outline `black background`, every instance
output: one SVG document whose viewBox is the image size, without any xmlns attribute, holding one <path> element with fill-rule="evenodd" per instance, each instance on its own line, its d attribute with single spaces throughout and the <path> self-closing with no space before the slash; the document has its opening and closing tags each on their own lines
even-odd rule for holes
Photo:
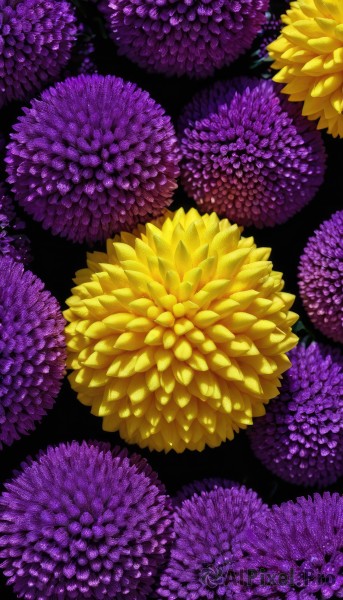
<svg viewBox="0 0 343 600">
<path fill-rule="evenodd" d="M 223 477 L 239 481 L 256 490 L 268 504 L 274 504 L 315 491 L 285 483 L 264 469 L 251 452 L 245 432 L 241 432 L 232 442 L 228 442 L 215 449 L 207 449 L 201 453 L 186 451 L 180 456 L 173 451 L 167 454 L 147 451 L 131 445 L 131 451 L 138 451 L 147 458 L 166 486 L 169 492 L 173 493 L 185 483 L 206 477 Z M 298 294 L 297 281 L 297 269 L 300 255 L 308 238 L 320 223 L 343 206 L 343 141 L 323 134 L 328 156 L 328 161 L 325 181 L 315 199 L 299 214 L 283 225 L 271 229 L 257 230 L 250 228 L 245 230 L 245 235 L 254 235 L 257 244 L 272 247 L 272 258 L 275 269 L 283 272 L 287 291 Z M 118 56 L 114 44 L 106 39 L 102 19 L 92 4 L 79 0 L 78 11 L 80 18 L 89 25 L 96 34 L 96 61 L 99 73 L 116 75 L 137 83 L 141 87 L 149 91 L 152 97 L 164 107 L 167 113 L 175 120 L 183 107 L 196 91 L 216 80 L 244 74 L 257 74 L 250 71 L 253 61 L 250 51 L 232 66 L 217 73 L 215 77 L 204 81 L 194 81 L 184 78 L 179 79 L 147 74 L 124 58 Z M 23 438 L 1 452 L 0 465 L 0 482 L 6 481 L 25 458 L 52 444 L 74 440 L 93 439 L 104 440 L 124 446 L 118 435 L 102 432 L 101 419 L 91 415 L 89 409 L 79 404 L 66 379 L 54 407 L 32 434 Z M 86 246 L 76 245 L 53 236 L 25 216 L 27 232 L 31 240 L 34 259 L 30 267 L 45 283 L 65 309 L 65 300 L 69 295 L 75 271 L 85 265 Z M 6 107 L 0 114 L 0 131 L 8 135 L 12 124 L 20 113 L 22 104 Z M 323 337 L 312 329 L 298 297 L 294 307 L 305 325 L 318 340 L 325 341 Z M 192 205 L 180 187 L 175 194 L 174 207 Z M 0 578 L 0 600 L 15 598 Z M 342 479 L 328 489 L 343 492 Z"/>
</svg>

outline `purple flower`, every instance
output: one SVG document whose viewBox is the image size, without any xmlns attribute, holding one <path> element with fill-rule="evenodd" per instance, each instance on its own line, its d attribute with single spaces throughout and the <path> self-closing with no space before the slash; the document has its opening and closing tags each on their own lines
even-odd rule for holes
<svg viewBox="0 0 343 600">
<path fill-rule="evenodd" d="M 296 600 L 337 599 L 343 597 L 343 496 L 326 492 L 322 496 L 316 493 L 313 498 L 299 497 L 296 502 L 289 501 L 279 507 L 275 506 L 269 512 L 266 518 L 255 523 L 243 545 L 247 559 L 241 561 L 241 566 L 248 575 L 250 570 L 250 585 L 242 589 L 234 598 L 238 600 L 269 598 L 276 600 Z"/>
<path fill-rule="evenodd" d="M 29 459 L 6 485 L 0 500 L 0 555 L 5 576 L 19 598 L 30 600 L 65 599 L 128 600 L 147 600 L 158 570 L 163 563 L 171 536 L 171 507 L 163 487 L 144 459 L 136 456 L 130 459 L 125 452 L 111 452 L 107 444 L 92 444 L 74 442 L 49 448 L 35 460 Z"/>
<path fill-rule="evenodd" d="M 265 11 L 268 5 L 268 0 L 203 0 L 199 2 L 184 0 L 152 2 L 148 0 L 109 0 L 109 8 L 103 11 L 107 16 L 112 37 L 119 47 L 119 52 L 149 71 L 180 76 L 185 74 L 194 77 L 206 77 L 213 74 L 215 70 L 231 63 L 250 47 L 261 25 L 265 19 Z"/>
<path fill-rule="evenodd" d="M 325 165 L 325 151 L 321 136 L 315 125 L 301 115 L 301 106 L 290 102 L 279 92 L 279 88 L 273 81 L 260 81 L 256 79 L 238 78 L 231 81 L 217 83 L 196 95 L 184 111 L 179 123 L 179 134 L 182 154 L 181 171 L 182 183 L 189 196 L 195 199 L 204 211 L 214 211 L 242 225 L 271 226 L 284 222 L 304 207 L 315 195 L 323 180 Z"/>
<path fill-rule="evenodd" d="M 242 543 L 245 539 L 246 532 L 259 517 L 266 514 L 269 510 L 258 497 L 256 493 L 242 486 L 237 488 L 225 489 L 219 488 L 197 495 L 183 502 L 180 508 L 176 508 L 174 529 L 175 539 L 167 568 L 161 577 L 158 597 L 173 600 L 214 600 L 219 597 L 228 600 L 232 597 L 230 587 L 227 582 L 231 572 L 235 570 L 237 564 L 242 555 Z"/>
<path fill-rule="evenodd" d="M 73 43 L 76 37 L 76 29 L 74 12 L 69 2 L 62 0 L 0 0 L 0 11 L 1 21 L 0 28 L 0 107 L 7 102 L 26 98 L 58 76 L 64 66 L 69 60 Z"/>
<path fill-rule="evenodd" d="M 338 342 L 343 342 L 343 212 L 338 210 L 329 220 L 323 222 L 315 233 L 308 241 L 300 260 L 299 275 L 299 288 L 302 301 L 309 317 L 314 325 L 325 335 Z"/>
<path fill-rule="evenodd" d="M 0 414 L 0 450 L 4 444 L 8 445 L 34 429 L 36 425 L 53 405 L 61 386 L 65 363 L 64 321 L 58 303 L 44 287 L 43 283 L 30 271 L 25 271 L 22 265 L 7 257 L 0 257 Z"/>
<path fill-rule="evenodd" d="M 179 171 L 177 142 L 171 120 L 150 96 L 135 85 L 113 76 L 83 75 L 58 84 L 43 93 L 41 100 L 34 100 L 15 126 L 7 156 L 8 180 L 20 204 L 37 220 L 54 233 L 78 242 L 102 240 L 123 229 L 130 229 L 138 222 L 160 215 L 164 208 L 170 204 Z"/>
<path fill-rule="evenodd" d="M 30 250 L 30 243 L 26 235 L 24 235 L 25 225 L 21 220 L 17 218 L 12 201 L 0 182 L 0 257 L 9 256 L 12 258 L 25 264 L 29 263 L 31 259 Z"/>
<path fill-rule="evenodd" d="M 230 489 L 233 487 L 239 487 L 239 484 L 230 480 L 219 478 L 206 478 L 202 480 L 196 480 L 190 483 L 186 484 L 178 491 L 173 499 L 174 506 L 180 505 L 185 499 L 191 499 L 195 494 L 199 495 L 203 492 L 208 492 L 220 488 L 226 489 Z"/>
<path fill-rule="evenodd" d="M 288 354 L 293 367 L 284 374 L 279 397 L 269 403 L 264 416 L 256 420 L 249 433 L 253 451 L 266 467 L 285 480 L 297 484 L 326 486 L 336 481 L 343 473 L 343 356 L 340 351 L 319 343 L 313 343 L 306 347 L 300 344 Z"/>
</svg>

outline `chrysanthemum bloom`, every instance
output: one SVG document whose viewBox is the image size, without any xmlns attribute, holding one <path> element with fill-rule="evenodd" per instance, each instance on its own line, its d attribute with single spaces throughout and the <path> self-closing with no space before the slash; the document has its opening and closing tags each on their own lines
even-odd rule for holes
<svg viewBox="0 0 343 600">
<path fill-rule="evenodd" d="M 193 99 L 186 107 L 179 123 L 179 135 L 182 155 L 181 170 L 182 183 L 189 196 L 195 199 L 202 210 L 216 212 L 240 224 L 259 227 L 275 225 L 286 221 L 305 206 L 315 195 L 323 180 L 325 165 L 325 152 L 320 133 L 301 114 L 301 105 L 292 105 L 279 92 L 278 86 L 271 81 L 263 81 L 253 78 L 237 78 L 230 81 L 219 82 L 195 95 Z"/>
<path fill-rule="evenodd" d="M 269 0 L 217 0 L 197 2 L 186 0 L 177 0 L 173 2 L 162 0 L 154 4 L 147 0 L 109 0 L 109 13 L 107 17 L 114 41 L 118 44 L 119 52 L 149 71 L 178 76 L 185 75 L 193 77 L 207 77 L 213 74 L 215 70 L 231 63 L 250 47 L 264 19 Z"/>
<path fill-rule="evenodd" d="M 159 568 L 164 563 L 166 551 L 171 537 L 171 512 L 170 501 L 161 485 L 142 459 L 131 460 L 123 453 L 111 452 L 107 446 L 73 442 L 49 449 L 35 460 L 29 459 L 15 475 L 13 480 L 5 485 L 5 490 L 0 498 L 0 555 L 5 576 L 19 598 L 27 600 L 68 599 L 125 600 L 147 600 Z"/>
<path fill-rule="evenodd" d="M 125 440 L 152 449 L 182 451 L 186 448 L 202 450 L 206 443 L 213 448 L 226 439 L 232 439 L 235 431 L 252 423 L 252 418 L 265 413 L 264 404 L 278 393 L 281 375 L 290 365 L 285 353 L 296 344 L 297 338 L 290 330 L 298 316 L 289 311 L 295 297 L 283 292 L 282 274 L 272 270 L 269 248 L 256 248 L 253 238 L 241 237 L 239 228 L 214 214 L 201 216 L 194 208 L 186 214 L 181 209 L 141 228 L 136 235 L 124 233 L 107 243 L 107 253 L 95 253 L 88 256 L 88 268 L 78 272 L 65 316 L 70 325 L 66 329 L 71 384 L 83 404 L 91 406 L 93 414 L 103 417 L 103 428 L 108 431 L 118 430 Z"/>
<path fill-rule="evenodd" d="M 65 354 L 64 321 L 58 303 L 44 287 L 43 283 L 29 271 L 25 271 L 21 264 L 8 257 L 0 257 L 0 422 L 0 450 L 3 444 L 10 444 L 21 436 L 30 432 L 52 406 L 60 389 L 65 366 Z"/>
<path fill-rule="evenodd" d="M 230 489 L 233 487 L 239 487 L 238 483 L 227 479 L 217 478 L 206 478 L 202 480 L 196 480 L 190 483 L 184 485 L 177 493 L 173 499 L 174 506 L 180 505 L 183 501 L 187 499 L 191 499 L 195 495 L 199 495 L 203 492 L 209 492 L 215 490 L 219 488 L 224 489 Z"/>
<path fill-rule="evenodd" d="M 323 344 L 312 343 L 307 348 L 303 345 L 298 345 L 289 355 L 292 366 L 283 378 L 280 396 L 268 405 L 266 415 L 255 421 L 254 426 L 249 430 L 252 447 L 256 455 L 266 467 L 285 480 L 295 484 L 327 486 L 343 475 L 343 356 L 339 350 L 335 350 Z"/>
<path fill-rule="evenodd" d="M 176 509 L 174 526 L 175 538 L 167 568 L 161 577 L 158 597 L 173 600 L 215 600 L 220 597 L 228 600 L 232 598 L 229 582 L 230 572 L 234 573 L 242 555 L 242 544 L 246 537 L 247 530 L 260 518 L 265 519 L 269 510 L 255 492 L 243 487 L 228 489 L 218 489 L 193 496 L 190 500 L 185 500 L 180 508 Z"/>
<path fill-rule="evenodd" d="M 63 0 L 0 0 L 1 29 L 0 34 L 0 107 L 7 102 L 26 98 L 57 77 L 70 58 L 72 46 L 76 38 L 76 27 L 74 11 L 70 3 Z"/>
<path fill-rule="evenodd" d="M 81 75 L 60 83 L 44 92 L 40 100 L 34 100 L 15 126 L 7 154 L 8 180 L 17 199 L 27 212 L 56 234 L 78 242 L 102 240 L 116 232 L 160 214 L 169 205 L 179 171 L 177 143 L 173 126 L 163 109 L 144 90 L 113 76 Z"/>
<path fill-rule="evenodd" d="M 325 128 L 335 137 L 343 137 L 343 95 L 342 91 L 343 75 L 343 3 L 339 0 L 300 0 L 291 3 L 290 8 L 282 18 L 284 25 L 280 35 L 269 47 L 269 54 L 274 61 L 273 68 L 279 71 L 274 77 L 275 81 L 286 85 L 283 89 L 291 101 L 304 101 L 302 113 L 312 120 L 320 119 L 317 125 L 319 129 Z"/>
<path fill-rule="evenodd" d="M 30 244 L 27 236 L 23 233 L 25 229 L 25 224 L 16 215 L 12 201 L 4 188 L 0 182 L 0 257 L 9 256 L 25 264 L 31 261 L 30 248 Z"/>
<path fill-rule="evenodd" d="M 299 288 L 302 301 L 309 317 L 314 325 L 325 335 L 338 342 L 343 343 L 343 286 L 342 282 L 343 266 L 343 211 L 338 211 L 328 220 L 323 222 L 315 233 L 308 241 L 300 260 L 299 275 Z"/>
<path fill-rule="evenodd" d="M 335 600 L 343 597 L 343 577 L 342 573 L 343 557 L 343 497 L 336 493 L 331 495 L 327 492 L 322 495 L 314 494 L 313 498 L 299 497 L 296 502 L 289 501 L 278 507 L 273 507 L 261 522 L 256 521 L 243 544 L 244 552 L 249 558 L 240 564 L 245 572 L 254 574 L 250 579 L 250 584 L 237 595 L 237 600 L 269 598 L 280 600 L 309 600 L 330 599 Z"/>
</svg>

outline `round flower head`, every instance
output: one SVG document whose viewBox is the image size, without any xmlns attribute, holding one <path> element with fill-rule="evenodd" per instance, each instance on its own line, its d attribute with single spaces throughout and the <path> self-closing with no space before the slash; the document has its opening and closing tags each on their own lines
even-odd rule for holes
<svg viewBox="0 0 343 600">
<path fill-rule="evenodd" d="M 203 492 L 209 492 L 215 490 L 219 488 L 226 489 L 230 489 L 233 487 L 239 487 L 238 483 L 226 479 L 218 478 L 206 478 L 202 480 L 197 480 L 190 483 L 184 485 L 177 493 L 173 500 L 175 506 L 180 505 L 184 500 L 192 498 L 195 495 L 199 495 Z"/>
<path fill-rule="evenodd" d="M 25 271 L 21 264 L 8 257 L 0 257 L 0 436 L 0 450 L 3 444 L 10 444 L 24 434 L 30 432 L 52 406 L 61 386 L 65 363 L 64 321 L 58 303 L 44 287 L 42 282 L 29 271 Z"/>
<path fill-rule="evenodd" d="M 298 484 L 327 486 L 343 475 L 343 356 L 339 350 L 334 350 L 322 344 L 313 343 L 308 347 L 299 345 L 289 353 L 292 366 L 283 378 L 280 396 L 268 405 L 266 415 L 257 420 L 249 431 L 252 447 L 256 455 L 268 469 L 287 481 Z"/>
<path fill-rule="evenodd" d="M 343 5 L 341 1 L 331 0 L 298 0 L 290 4 L 290 9 L 282 16 L 282 20 L 285 25 L 280 35 L 269 47 L 270 56 L 274 60 L 273 67 L 279 71 L 274 77 L 275 81 L 287 85 L 282 89 L 291 101 L 303 101 L 303 114 L 312 120 L 319 119 L 318 129 L 326 128 L 335 137 L 343 137 L 343 97 L 342 93 L 343 67 L 342 31 L 343 27 Z"/>
<path fill-rule="evenodd" d="M 76 37 L 76 24 L 74 12 L 69 2 L 62 0 L 0 0 L 1 27 L 0 36 L 0 107 L 8 101 L 24 99 L 43 87 L 50 81 L 57 77 L 70 58 L 72 46 Z"/>
<path fill-rule="evenodd" d="M 117 231 L 131 227 L 140 220 L 147 220 L 150 215 L 159 215 L 170 202 L 178 174 L 178 153 L 173 126 L 161 107 L 145 92 L 133 85 L 113 76 L 81 75 L 60 83 L 44 92 L 40 100 L 34 100 L 16 125 L 7 154 L 8 180 L 20 204 L 37 220 L 54 233 L 78 242 L 102 240 Z"/>
<path fill-rule="evenodd" d="M 290 501 L 272 508 L 264 519 L 255 522 L 244 543 L 244 551 L 248 558 L 240 563 L 245 573 L 254 573 L 247 588 L 237 595 L 237 600 L 269 598 L 276 600 L 318 600 L 343 598 L 343 577 L 342 573 L 343 559 L 343 496 L 326 492 L 322 496 L 315 493 L 313 498 L 299 497 L 296 502 Z"/>
<path fill-rule="evenodd" d="M 315 195 L 323 180 L 325 164 L 325 151 L 321 136 L 314 126 L 301 116 L 299 106 L 290 104 L 279 92 L 278 86 L 271 81 L 263 81 L 253 78 L 237 78 L 231 81 L 219 82 L 197 94 L 186 107 L 179 123 L 179 133 L 182 157 L 181 168 L 182 183 L 189 196 L 195 199 L 202 210 L 212 210 L 241 224 L 258 227 L 271 226 L 284 222 L 304 207 Z"/>
<path fill-rule="evenodd" d="M 297 338 L 290 330 L 298 316 L 289 311 L 295 297 L 281 291 L 283 287 L 282 274 L 272 270 L 272 263 L 268 260 L 270 249 L 256 247 L 252 238 L 241 237 L 239 228 L 214 214 L 201 216 L 194 208 L 186 214 L 181 209 L 141 228 L 136 235 L 124 233 L 107 243 L 107 253 L 95 253 L 88 256 L 88 268 L 78 272 L 65 316 L 70 323 L 66 328 L 69 353 L 68 367 L 74 370 L 69 379 L 82 403 L 92 407 L 92 413 L 103 417 L 103 428 L 108 431 L 118 431 L 126 441 L 159 450 L 203 449 L 206 443 L 213 448 L 251 422 L 254 416 L 264 414 L 264 404 L 278 393 L 281 375 L 290 365 L 285 353 L 296 344 Z"/>
<path fill-rule="evenodd" d="M 207 77 L 213 74 L 215 70 L 231 63 L 250 47 L 264 19 L 269 0 L 218 0 L 195 2 L 187 0 L 162 0 L 154 4 L 147 0 L 109 0 L 109 12 L 107 16 L 112 37 L 118 45 L 120 52 L 148 71 L 180 76 L 185 74 L 192 77 Z"/>
<path fill-rule="evenodd" d="M 299 275 L 299 288 L 302 301 L 309 317 L 314 325 L 325 335 L 338 342 L 343 343 L 343 287 L 342 283 L 343 263 L 343 211 L 338 211 L 328 220 L 323 222 L 315 233 L 308 241 L 300 260 Z"/>
<path fill-rule="evenodd" d="M 238 488 L 224 489 L 220 488 L 194 496 L 189 500 L 185 500 L 175 513 L 174 528 L 175 538 L 167 567 L 160 580 L 159 597 L 171 600 L 215 600 L 220 597 L 228 600 L 232 598 L 231 591 L 226 581 L 229 575 L 235 568 L 242 555 L 242 544 L 250 527 L 260 518 L 265 518 L 269 510 L 256 493 L 242 486 Z"/>
<path fill-rule="evenodd" d="M 31 261 L 30 248 L 30 244 L 28 238 L 23 233 L 25 226 L 23 222 L 17 218 L 12 201 L 0 183 L 0 257 L 9 256 L 18 261 L 20 261 L 25 264 Z"/>
<path fill-rule="evenodd" d="M 133 461 L 123 453 L 111 452 L 105 444 L 93 445 L 74 442 L 49 449 L 35 460 L 29 459 L 6 485 L 0 500 L 0 556 L 4 573 L 19 598 L 27 600 L 68 599 L 89 599 L 103 600 L 114 599 L 147 600 L 158 570 L 164 562 L 167 545 L 171 538 L 171 514 L 170 503 L 161 485 L 143 460 L 136 456 Z"/>
</svg>

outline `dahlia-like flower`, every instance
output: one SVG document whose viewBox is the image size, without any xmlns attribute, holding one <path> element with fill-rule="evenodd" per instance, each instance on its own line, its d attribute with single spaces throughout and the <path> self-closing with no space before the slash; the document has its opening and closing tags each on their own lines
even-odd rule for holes
<svg viewBox="0 0 343 600">
<path fill-rule="evenodd" d="M 25 271 L 21 264 L 8 257 L 0 257 L 0 430 L 0 450 L 3 444 L 9 445 L 21 436 L 30 432 L 52 406 L 60 389 L 65 366 L 65 354 L 64 321 L 58 303 L 44 287 L 43 283 L 29 271 Z"/>
<path fill-rule="evenodd" d="M 0 0 L 0 107 L 7 102 L 28 98 L 58 76 L 70 57 L 73 44 L 76 38 L 76 22 L 73 8 L 70 3 L 63 0 Z"/>
<path fill-rule="evenodd" d="M 314 325 L 325 335 L 338 342 L 343 343 L 343 286 L 342 282 L 343 272 L 343 210 L 332 215 L 329 220 L 323 222 L 308 241 L 300 259 L 299 274 L 299 289 L 301 298 L 308 315 Z"/>
<path fill-rule="evenodd" d="M 171 539 L 171 506 L 163 488 L 145 461 L 136 455 L 132 460 L 123 452 L 111 451 L 106 444 L 73 443 L 50 447 L 35 460 L 29 459 L 6 485 L 0 500 L 0 549 L 1 565 L 8 582 L 13 588 L 18 597 L 27 600 L 68 599 L 125 600 L 148 600 L 158 569 L 163 565 L 168 545 Z"/>
<path fill-rule="evenodd" d="M 184 485 L 176 494 L 173 499 L 174 506 L 180 505 L 183 501 L 187 499 L 191 499 L 195 495 L 200 495 L 204 492 L 209 492 L 215 490 L 219 488 L 224 489 L 230 489 L 233 487 L 239 487 L 239 484 L 230 480 L 219 478 L 206 478 L 202 480 L 196 480 L 190 483 Z"/>
<path fill-rule="evenodd" d="M 189 500 L 185 500 L 175 513 L 174 529 L 175 537 L 167 567 L 161 578 L 157 597 L 172 600 L 214 600 L 221 598 L 228 600 L 232 598 L 229 580 L 230 573 L 234 573 L 242 555 L 242 544 L 247 539 L 247 533 L 254 523 L 267 517 L 269 510 L 256 493 L 242 486 L 238 488 L 224 489 L 220 488 L 194 496 Z"/>
<path fill-rule="evenodd" d="M 336 481 L 343 473 L 343 356 L 341 352 L 322 344 L 312 343 L 307 348 L 300 344 L 289 353 L 292 366 L 283 378 L 280 396 L 268 405 L 266 415 L 256 420 L 249 432 L 253 451 L 266 467 L 285 480 L 297 484 L 326 486 Z"/>
<path fill-rule="evenodd" d="M 300 106 L 290 104 L 279 92 L 278 86 L 272 82 L 243 77 L 224 82 L 218 82 L 209 88 L 197 93 L 185 109 L 179 123 L 179 136 L 182 156 L 181 167 L 182 184 L 190 197 L 194 198 L 202 210 L 215 212 L 243 225 L 261 227 L 283 223 L 303 208 L 315 195 L 323 180 L 325 165 L 325 152 L 320 133 L 301 114 Z"/>
<path fill-rule="evenodd" d="M 25 225 L 16 215 L 12 201 L 4 188 L 0 182 L 0 257 L 9 256 L 18 261 L 20 261 L 25 264 L 29 263 L 31 259 L 30 248 L 30 241 L 24 233 Z"/>
<path fill-rule="evenodd" d="M 194 2 L 187 0 L 178 0 L 171 2 L 164 0 L 153 3 L 148 0 L 109 0 L 107 9 L 102 9 L 109 22 L 108 26 L 111 31 L 111 36 L 117 44 L 120 52 L 148 71 L 162 73 L 168 76 L 175 75 L 186 75 L 199 78 L 211 76 L 215 70 L 231 63 L 250 47 L 265 18 L 268 0 L 217 0 Z"/>
<path fill-rule="evenodd" d="M 214 214 L 201 216 L 194 208 L 187 213 L 180 209 L 139 229 L 136 235 L 125 233 L 107 242 L 107 253 L 96 252 L 88 256 L 87 267 L 77 273 L 65 317 L 71 323 L 66 328 L 69 352 L 70 382 L 82 403 L 92 407 L 93 414 L 103 417 L 103 428 L 108 431 L 117 431 L 128 442 L 159 450 L 203 449 L 206 443 L 213 448 L 251 423 L 254 416 L 265 414 L 264 404 L 278 393 L 281 375 L 290 365 L 286 352 L 296 344 L 297 338 L 290 329 L 298 317 L 289 310 L 295 297 L 283 292 L 282 274 L 272 270 L 269 248 L 257 248 L 252 237 L 241 237 L 239 228 Z"/>
<path fill-rule="evenodd" d="M 266 518 L 255 521 L 243 544 L 244 553 L 248 558 L 240 562 L 241 567 L 250 579 L 250 585 L 240 591 L 237 596 L 232 596 L 237 600 L 259 600 L 264 597 L 274 600 L 319 600 L 330 599 L 335 600 L 343 597 L 343 577 L 342 573 L 343 557 L 343 497 L 336 493 L 331 495 L 326 491 L 322 496 L 318 494 L 307 498 L 303 497 L 284 503 L 279 507 L 275 506 L 267 513 Z"/>
<path fill-rule="evenodd" d="M 54 233 L 78 242 L 102 240 L 122 229 L 130 228 L 139 221 L 145 221 L 160 214 L 169 205 L 179 172 L 177 142 L 171 121 L 162 108 L 143 90 L 114 76 L 82 75 L 68 79 L 45 91 L 39 100 L 34 100 L 15 126 L 7 153 L 8 180 L 18 201 L 28 213 Z"/>
<path fill-rule="evenodd" d="M 286 85 L 283 89 L 284 93 L 288 94 L 291 101 L 304 101 L 302 114 L 313 120 L 319 119 L 318 129 L 326 128 L 335 137 L 343 137 L 343 95 L 342 90 L 343 72 L 343 3 L 339 0 L 298 0 L 290 4 L 290 8 L 282 18 L 284 26 L 279 37 L 269 45 L 269 53 L 274 62 L 272 66 L 279 71 L 274 77 L 275 81 Z"/>
</svg>

